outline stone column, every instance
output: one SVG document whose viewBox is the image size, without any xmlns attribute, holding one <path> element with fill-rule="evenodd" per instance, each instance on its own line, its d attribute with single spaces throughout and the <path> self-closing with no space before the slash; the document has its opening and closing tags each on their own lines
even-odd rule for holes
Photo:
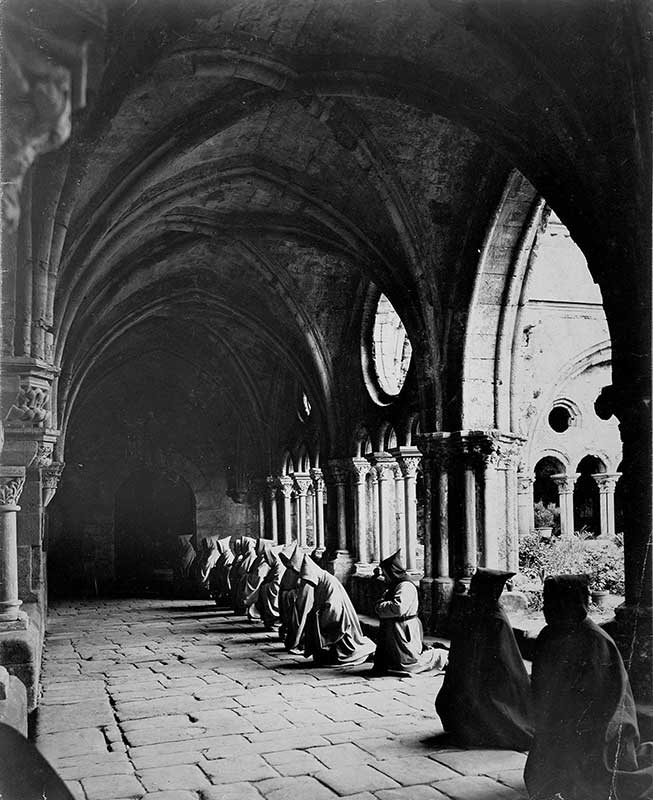
<svg viewBox="0 0 653 800">
<path fill-rule="evenodd" d="M 395 521 L 394 528 L 396 536 L 396 545 L 402 552 L 404 563 L 408 569 L 408 562 L 412 561 L 414 564 L 415 558 L 408 546 L 407 537 L 407 520 L 406 497 L 406 488 L 402 469 L 399 463 L 396 463 L 391 466 L 390 473 L 394 477 Z"/>
<path fill-rule="evenodd" d="M 257 496 L 258 506 L 258 516 L 259 538 L 265 538 L 265 525 L 264 502 L 264 498 L 260 490 Z"/>
<path fill-rule="evenodd" d="M 519 536 L 523 536 L 528 534 L 535 529 L 534 510 L 533 487 L 534 480 L 532 476 L 521 472 L 518 476 L 517 490 L 518 494 L 518 528 Z"/>
<path fill-rule="evenodd" d="M 369 555 L 367 543 L 367 530 L 368 518 L 366 478 L 370 470 L 370 465 L 366 458 L 352 458 L 352 478 L 355 491 L 356 537 L 357 570 L 360 571 L 358 567 L 369 563 Z"/>
<path fill-rule="evenodd" d="M 474 467 L 470 464 L 466 464 L 464 468 L 464 522 L 463 575 L 470 578 L 477 566 L 478 553 L 476 507 L 476 479 Z"/>
<path fill-rule="evenodd" d="M 335 489 L 337 549 L 335 556 L 329 564 L 333 572 L 343 584 L 348 584 L 352 572 L 353 560 L 348 550 L 347 531 L 346 483 L 348 476 L 349 460 L 330 460 L 328 464 L 328 474 L 331 484 Z"/>
<path fill-rule="evenodd" d="M 390 516 L 390 499 L 389 495 L 390 487 L 394 488 L 394 479 L 393 468 L 395 464 L 394 460 L 389 454 L 382 452 L 372 454 L 371 458 L 378 482 L 378 518 L 379 540 L 379 561 L 383 560 L 392 554 L 393 546 L 393 537 L 395 533 L 395 527 Z"/>
<path fill-rule="evenodd" d="M 271 476 L 266 479 L 268 489 L 270 516 L 270 534 L 271 538 L 274 543 L 278 543 L 278 519 L 277 496 L 277 492 L 276 479 Z"/>
<path fill-rule="evenodd" d="M 402 543 L 406 553 L 406 566 L 408 571 L 416 571 L 417 567 L 416 557 L 417 553 L 417 506 L 416 485 L 417 473 L 421 460 L 421 454 L 417 448 L 398 448 L 397 457 L 402 477 L 402 490 L 401 495 L 404 502 L 404 514 L 405 522 L 403 531 L 399 530 L 400 536 L 403 532 Z M 400 501 L 400 495 L 398 495 L 398 504 Z"/>
<path fill-rule="evenodd" d="M 0 471 L 0 630 L 23 629 L 27 627 L 27 618 L 20 610 L 21 601 L 18 596 L 18 576 L 16 515 L 20 508 L 18 502 L 24 485 L 26 471 L 24 467 L 1 466 Z"/>
<path fill-rule="evenodd" d="M 292 541 L 291 518 L 291 503 L 293 480 L 288 476 L 283 476 L 278 479 L 279 488 L 283 497 L 283 539 L 282 544 L 290 544 Z"/>
<path fill-rule="evenodd" d="M 325 485 L 322 470 L 314 468 L 309 472 L 313 481 L 315 500 L 315 529 L 316 547 L 319 552 L 323 552 L 325 548 L 324 511 L 324 491 Z"/>
<path fill-rule="evenodd" d="M 573 495 L 575 483 L 580 473 L 565 474 L 565 473 L 551 475 L 552 479 L 558 488 L 559 496 L 560 520 L 561 534 L 570 534 L 574 533 L 574 510 Z"/>
<path fill-rule="evenodd" d="M 375 560 L 380 560 L 381 547 L 380 544 L 380 500 L 378 472 L 373 468 L 370 469 L 370 479 L 372 500 L 371 505 L 371 518 L 373 538 L 374 556 Z"/>
<path fill-rule="evenodd" d="M 295 490 L 297 494 L 297 539 L 300 547 L 307 547 L 307 495 L 311 480 L 308 475 L 302 475 L 294 474 L 294 480 Z"/>
<path fill-rule="evenodd" d="M 615 533 L 615 520 L 614 501 L 615 487 L 617 482 L 621 476 L 621 473 L 600 473 L 592 475 L 599 488 L 600 504 L 600 528 L 602 536 L 613 536 Z"/>
</svg>

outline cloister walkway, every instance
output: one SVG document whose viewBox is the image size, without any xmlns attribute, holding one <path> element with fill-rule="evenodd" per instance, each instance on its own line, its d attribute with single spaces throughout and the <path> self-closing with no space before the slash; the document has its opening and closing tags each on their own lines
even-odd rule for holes
<svg viewBox="0 0 653 800">
<path fill-rule="evenodd" d="M 81 800 L 155 799 L 160 800 L 327 800 L 339 797 L 358 800 L 518 800 L 525 797 L 522 779 L 525 754 L 510 751 L 464 750 L 448 745 L 432 705 L 443 677 L 434 675 L 407 679 L 370 676 L 370 664 L 352 671 L 314 667 L 310 661 L 285 653 L 276 636 L 208 602 L 148 599 L 60 603 L 51 607 L 44 659 L 43 694 L 35 725 L 36 744 Z"/>
</svg>

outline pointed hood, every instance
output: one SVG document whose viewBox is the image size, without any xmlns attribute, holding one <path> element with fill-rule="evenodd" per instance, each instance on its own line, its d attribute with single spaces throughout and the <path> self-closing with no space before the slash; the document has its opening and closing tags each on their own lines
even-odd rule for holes
<svg viewBox="0 0 653 800">
<path fill-rule="evenodd" d="M 300 573 L 302 566 L 303 553 L 299 550 L 296 542 L 283 549 L 279 556 L 282 564 L 297 573 Z"/>
<path fill-rule="evenodd" d="M 583 621 L 588 614 L 589 602 L 589 576 L 584 574 L 566 574 L 546 578 L 543 587 L 544 614 L 547 624 L 552 625 L 560 624 L 573 625 Z"/>
<path fill-rule="evenodd" d="M 318 584 L 323 570 L 307 555 L 305 555 L 302 562 L 300 573 L 300 579 L 314 586 Z"/>
<path fill-rule="evenodd" d="M 507 572 L 491 569 L 478 567 L 471 579 L 469 592 L 472 597 L 481 600 L 493 600 L 498 601 L 501 594 L 507 581 L 517 573 L 511 572 Z"/>
<path fill-rule="evenodd" d="M 401 550 L 399 550 L 391 556 L 380 562 L 381 569 L 388 579 L 391 584 L 396 584 L 405 580 L 411 580 L 400 558 Z"/>
<path fill-rule="evenodd" d="M 231 537 L 223 537 L 225 538 L 218 539 L 215 543 L 216 548 L 220 554 L 224 554 L 228 550 L 230 549 Z"/>
</svg>

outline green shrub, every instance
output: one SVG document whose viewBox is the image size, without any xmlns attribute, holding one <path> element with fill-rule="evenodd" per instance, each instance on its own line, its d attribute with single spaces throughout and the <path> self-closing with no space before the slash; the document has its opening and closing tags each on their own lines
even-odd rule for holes
<svg viewBox="0 0 653 800">
<path fill-rule="evenodd" d="M 535 527 L 538 528 L 547 527 L 554 528 L 559 518 L 559 509 L 552 503 L 546 504 L 542 501 L 538 501 L 534 506 L 534 515 Z"/>
</svg>

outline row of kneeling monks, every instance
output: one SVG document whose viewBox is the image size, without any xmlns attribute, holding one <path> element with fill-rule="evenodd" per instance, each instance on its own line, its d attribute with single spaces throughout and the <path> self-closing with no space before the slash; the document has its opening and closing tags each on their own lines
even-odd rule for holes
<svg viewBox="0 0 653 800">
<path fill-rule="evenodd" d="M 381 624 L 376 645 L 364 635 L 356 612 L 341 582 L 295 544 L 280 548 L 268 540 L 243 537 L 205 538 L 199 556 L 201 578 L 218 605 L 230 604 L 234 611 L 277 631 L 287 650 L 313 659 L 318 664 L 350 667 L 373 662 L 373 673 L 404 676 L 445 670 L 442 686 L 434 702 L 437 713 L 454 743 L 468 747 L 529 750 L 524 776 L 532 800 L 653 800 L 653 743 L 640 743 L 636 709 L 624 663 L 612 638 L 588 617 L 589 595 L 587 575 L 563 575 L 547 578 L 544 587 L 544 613 L 547 624 L 538 637 L 532 671 L 529 678 L 509 621 L 500 604 L 500 595 L 512 573 L 480 568 L 473 574 L 468 594 L 453 597 L 451 612 L 452 636 L 449 654 L 443 645 L 426 646 L 418 613 L 418 591 L 396 553 L 379 565 L 387 587 L 375 608 Z"/>
</svg>

